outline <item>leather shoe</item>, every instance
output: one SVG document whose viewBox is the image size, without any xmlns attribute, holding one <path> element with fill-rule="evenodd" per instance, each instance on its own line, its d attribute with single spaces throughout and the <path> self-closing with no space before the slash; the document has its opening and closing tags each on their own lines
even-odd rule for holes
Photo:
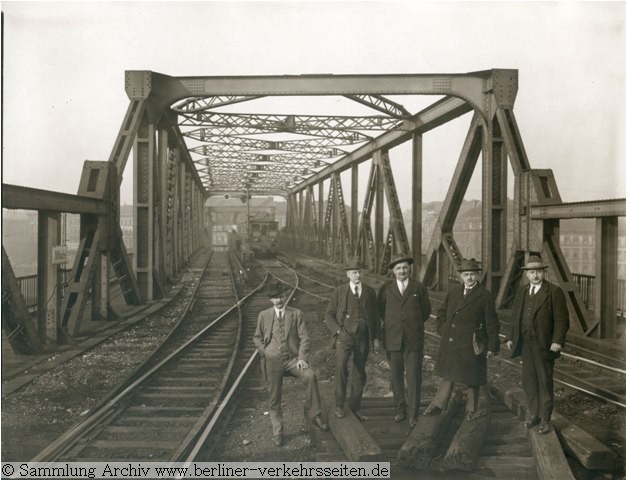
<svg viewBox="0 0 626 480">
<path fill-rule="evenodd" d="M 415 417 L 410 417 L 409 420 L 409 426 L 410 428 L 414 428 L 417 424 L 417 418 Z"/>
<path fill-rule="evenodd" d="M 537 430 L 539 434 L 544 434 L 548 433 L 551 429 L 550 424 L 546 421 L 544 420 L 543 419 L 539 425 L 538 430 Z"/>
<path fill-rule="evenodd" d="M 534 416 L 529 418 L 524 422 L 524 427 L 528 429 L 540 424 L 540 419 L 538 416 Z"/>
<path fill-rule="evenodd" d="M 317 414 L 319 415 L 315 416 L 312 420 L 312 423 L 322 430 L 326 431 L 328 430 L 328 426 L 327 424 L 323 422 L 321 415 Z"/>
<path fill-rule="evenodd" d="M 368 420 L 368 417 L 360 412 L 359 410 L 355 410 L 357 411 L 353 411 L 354 416 L 360 421 L 363 422 Z"/>
<path fill-rule="evenodd" d="M 426 416 L 432 416 L 441 414 L 442 411 L 440 407 L 430 404 L 424 412 L 423 415 Z"/>
<path fill-rule="evenodd" d="M 345 414 L 344 409 L 342 406 L 337 406 L 335 409 L 335 416 L 338 418 L 344 418 Z"/>
<path fill-rule="evenodd" d="M 394 418 L 394 422 L 398 423 L 402 421 L 406 418 L 406 412 L 404 411 L 400 411 Z"/>
<path fill-rule="evenodd" d="M 275 436 L 274 437 L 274 441 L 275 445 L 280 447 L 281 446 L 283 445 L 283 436 L 281 435 L 277 435 Z"/>
</svg>

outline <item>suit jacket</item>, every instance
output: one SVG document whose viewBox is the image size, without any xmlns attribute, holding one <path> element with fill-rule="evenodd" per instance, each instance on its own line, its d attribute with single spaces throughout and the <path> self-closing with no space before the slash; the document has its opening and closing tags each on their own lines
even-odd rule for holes
<svg viewBox="0 0 626 480">
<path fill-rule="evenodd" d="M 550 347 L 553 342 L 564 347 L 566 334 L 569 327 L 569 314 L 564 293 L 560 287 L 544 280 L 541 288 L 535 295 L 536 306 L 532 320 L 538 343 L 543 349 L 543 356 L 547 359 L 555 359 L 560 356 L 560 352 L 551 352 Z M 521 333 L 524 303 L 530 286 L 526 285 L 518 289 L 513 304 L 510 327 L 507 338 L 513 342 L 512 357 L 521 355 Z"/>
<path fill-rule="evenodd" d="M 330 298 L 325 314 L 324 321 L 332 336 L 342 328 L 347 314 L 347 309 L 348 295 L 352 295 L 349 282 L 336 288 Z M 380 339 L 380 328 L 379 311 L 378 313 L 376 294 L 373 288 L 361 283 L 361 302 L 365 319 L 367 323 L 370 345 L 376 339 Z"/>
<path fill-rule="evenodd" d="M 309 356 L 310 342 L 308 332 L 300 310 L 292 307 L 286 306 L 284 316 L 284 326 L 287 346 L 289 351 L 290 357 L 308 361 Z M 260 354 L 265 357 L 265 347 L 270 343 L 272 336 L 273 323 L 276 317 L 274 306 L 260 312 L 258 317 L 254 340 L 255 345 Z"/>
<path fill-rule="evenodd" d="M 424 333 L 424 322 L 430 317 L 431 307 L 427 289 L 421 283 L 410 278 L 404 294 L 400 294 L 395 278 L 382 285 L 378 295 L 379 316 L 385 321 L 382 331 L 384 348 L 389 351 L 401 351 L 403 340 L 406 350 L 419 350 L 423 349 Z"/>
<path fill-rule="evenodd" d="M 482 385 L 486 383 L 487 362 L 484 354 L 476 355 L 473 348 L 472 341 L 475 330 L 486 342 L 486 350 L 497 353 L 500 345 L 499 332 L 499 323 L 495 308 L 495 303 L 491 292 L 479 283 L 471 289 L 467 296 L 464 296 L 464 286 L 456 287 L 449 291 L 441 307 L 437 310 L 438 330 L 441 335 L 441 340 L 434 372 L 445 379 L 470 385 Z"/>
</svg>

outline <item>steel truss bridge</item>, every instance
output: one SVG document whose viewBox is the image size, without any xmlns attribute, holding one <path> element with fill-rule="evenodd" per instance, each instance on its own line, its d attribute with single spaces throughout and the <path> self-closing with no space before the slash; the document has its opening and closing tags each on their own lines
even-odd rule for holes
<svg viewBox="0 0 626 480">
<path fill-rule="evenodd" d="M 149 71 L 125 71 L 125 89 L 130 102 L 107 161 L 85 161 L 77 195 L 3 184 L 3 208 L 38 210 L 38 319 L 30 318 L 4 247 L 2 252 L 3 326 L 16 350 L 34 352 L 78 333 L 86 304 L 91 303 L 92 317 L 105 319 L 111 316 L 109 276 L 117 276 L 127 304 L 142 304 L 162 297 L 167 282 L 180 270 L 195 250 L 207 242 L 205 200 L 211 195 L 279 195 L 287 199 L 287 223 L 280 247 L 339 262 L 357 254 L 374 273 L 385 273 L 392 253 L 411 252 L 416 262 L 415 274 L 432 290 L 447 290 L 449 270 L 459 264 L 463 256 L 453 236 L 453 226 L 479 158 L 482 166 L 482 249 L 483 281 L 497 296 L 498 307 L 507 308 L 521 279 L 524 260 L 531 253 L 539 253 L 550 265 L 550 277 L 566 291 L 574 332 L 586 336 L 611 339 L 616 336 L 618 217 L 626 215 L 626 199 L 563 203 L 552 170 L 531 168 L 513 110 L 518 88 L 518 70 L 493 69 L 459 74 L 236 76 L 175 77 Z M 466 114 L 472 115 L 436 226 L 422 262 L 422 202 L 423 138 L 430 131 Z M 596 220 L 596 255 L 595 310 L 587 312 L 559 244 L 559 220 L 588 217 Z M 59 267 L 52 262 L 52 248 L 60 243 L 60 217 L 63 212 L 81 214 L 81 242 L 65 293 L 61 296 Z M 132 151 L 135 255 L 130 259 L 123 242 L 119 221 L 119 188 Z M 405 227 L 392 168 L 391 148 L 408 143 L 412 153 L 402 172 L 411 178 L 411 242 Z M 342 114 L 316 115 L 300 110 L 303 97 L 336 113 L 340 104 Z M 359 164 L 370 164 L 364 202 L 359 206 Z M 348 170 L 351 179 L 349 215 L 340 174 Z M 414 97 L 436 100 L 415 112 L 405 107 Z M 513 172 L 514 207 L 507 207 L 508 164 Z M 267 112 L 282 104 L 292 106 L 288 113 Z M 507 224 L 512 219 L 512 246 L 507 248 Z"/>
</svg>

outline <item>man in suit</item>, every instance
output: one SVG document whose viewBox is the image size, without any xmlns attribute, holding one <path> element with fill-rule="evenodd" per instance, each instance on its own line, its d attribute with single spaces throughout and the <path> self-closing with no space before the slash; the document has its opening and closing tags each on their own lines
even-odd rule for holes
<svg viewBox="0 0 626 480">
<path fill-rule="evenodd" d="M 371 345 L 374 350 L 380 347 L 380 324 L 375 291 L 369 286 L 362 282 L 363 265 L 357 257 L 349 260 L 344 269 L 348 278 L 349 282 L 336 288 L 329 301 L 325 314 L 325 322 L 333 337 L 336 351 L 335 386 L 335 417 L 343 418 L 349 372 L 348 364 L 352 354 L 353 366 L 349 407 L 359 419 L 366 419 L 359 411 L 363 392 L 367 377 L 365 367 Z"/>
<path fill-rule="evenodd" d="M 539 424 L 538 433 L 544 434 L 550 431 L 550 422 L 554 404 L 553 375 L 554 363 L 565 343 L 566 333 L 569 327 L 569 314 L 564 293 L 561 288 L 545 280 L 546 266 L 538 255 L 530 255 L 523 268 L 530 284 L 519 288 L 514 299 L 510 327 L 506 343 L 508 348 L 512 350 L 512 357 L 522 356 L 522 384 L 528 407 L 528 414 L 525 424 L 527 429 Z"/>
<path fill-rule="evenodd" d="M 268 294 L 273 306 L 260 312 L 254 337 L 254 343 L 261 356 L 261 361 L 264 368 L 269 396 L 269 411 L 275 444 L 280 447 L 283 443 L 283 421 L 281 404 L 282 392 L 282 380 L 285 375 L 290 375 L 301 379 L 306 386 L 306 400 L 308 414 L 313 424 L 323 430 L 327 430 L 328 426 L 323 422 L 321 415 L 321 405 L 316 375 L 308 365 L 309 349 L 309 337 L 301 310 L 286 306 L 286 297 L 282 285 L 278 283 L 270 287 Z"/>
<path fill-rule="evenodd" d="M 451 289 L 446 296 L 442 305 L 437 312 L 438 328 L 441 338 L 434 374 L 442 377 L 435 397 L 423 415 L 436 415 L 446 408 L 456 382 L 467 385 L 466 419 L 471 421 L 476 416 L 480 386 L 486 384 L 487 360 L 499 351 L 499 323 L 492 294 L 478 281 L 481 268 L 474 258 L 462 260 L 457 270 L 462 280 L 462 285 Z"/>
<path fill-rule="evenodd" d="M 416 424 L 420 401 L 423 356 L 424 338 L 424 322 L 430 317 L 431 307 L 427 290 L 422 284 L 410 277 L 412 258 L 404 254 L 393 255 L 388 267 L 393 272 L 394 278 L 383 285 L 378 293 L 378 303 L 380 316 L 383 320 L 383 342 L 390 366 L 392 390 L 397 413 L 393 420 L 398 423 L 407 417 L 407 401 L 405 397 L 404 378 L 406 372 L 409 425 L 412 429 Z"/>
</svg>

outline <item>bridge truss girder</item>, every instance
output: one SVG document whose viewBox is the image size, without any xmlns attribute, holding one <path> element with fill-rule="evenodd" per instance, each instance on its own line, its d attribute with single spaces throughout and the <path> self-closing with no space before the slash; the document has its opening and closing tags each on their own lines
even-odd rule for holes
<svg viewBox="0 0 626 480">
<path fill-rule="evenodd" d="M 85 302 L 89 291 L 94 291 L 94 315 L 109 318 L 108 277 L 109 262 L 123 283 L 126 302 L 139 303 L 159 298 L 169 277 L 175 274 L 204 240 L 204 200 L 207 195 L 244 192 L 248 195 L 283 195 L 288 200 L 287 227 L 281 240 L 286 248 L 298 248 L 340 263 L 358 254 L 375 272 L 385 273 L 391 253 L 404 252 L 415 257 L 414 275 L 432 289 L 446 289 L 448 274 L 464 258 L 451 231 L 478 159 L 482 157 L 482 259 L 485 284 L 497 294 L 498 305 L 506 307 L 521 278 L 521 267 L 528 254 L 540 251 L 551 266 L 551 273 L 566 291 L 575 329 L 587 335 L 611 336 L 610 316 L 615 314 L 615 294 L 599 291 L 600 309 L 591 320 L 578 295 L 558 243 L 558 219 L 532 216 L 536 207 L 553 207 L 562 203 L 551 172 L 531 169 L 513 111 L 518 86 L 516 70 L 497 69 L 463 74 L 385 75 L 324 75 L 224 77 L 172 77 L 148 71 L 126 71 L 126 90 L 130 103 L 108 160 L 109 182 L 95 193 L 89 189 L 91 172 L 85 170 L 79 193 L 106 200 L 106 214 L 82 213 L 81 250 L 73 268 L 87 276 L 80 281 L 78 304 Z M 422 138 L 425 133 L 470 111 L 474 114 L 435 230 L 421 262 Z M 271 97 L 336 96 L 377 111 L 379 115 L 321 115 L 245 113 L 233 114 L 221 109 L 252 105 L 255 100 Z M 410 140 L 412 147 L 412 241 L 409 245 L 391 166 L 390 149 Z M 138 253 L 130 260 L 119 231 L 119 187 L 132 150 L 134 167 L 134 247 Z M 616 270 L 612 265 L 616 239 L 615 219 L 598 217 L 600 285 L 615 283 Z M 435 95 L 442 98 L 414 114 L 389 95 Z M 371 160 L 367 193 L 360 214 L 357 207 L 358 165 Z M 348 219 L 340 173 L 352 169 L 351 213 Z M 79 331 L 80 320 L 72 319 L 66 304 L 59 315 L 69 335 Z M 507 211 L 507 160 L 515 177 L 513 212 Z M 513 216 L 513 243 L 507 252 L 507 217 Z M 288 139 L 262 137 L 270 134 L 293 135 Z M 389 224 L 384 226 L 386 201 Z M 93 162 L 86 170 L 102 168 Z M 324 181 L 330 186 L 325 197 Z M 47 229 L 55 228 L 52 217 Z"/>
</svg>

